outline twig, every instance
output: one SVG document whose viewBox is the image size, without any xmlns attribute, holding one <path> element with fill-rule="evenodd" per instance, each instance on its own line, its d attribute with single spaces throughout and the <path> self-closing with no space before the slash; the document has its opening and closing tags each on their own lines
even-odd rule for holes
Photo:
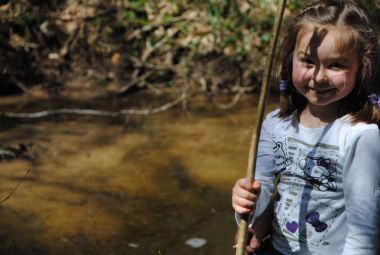
<svg viewBox="0 0 380 255">
<path fill-rule="evenodd" d="M 174 30 L 168 32 L 165 36 L 156 43 L 153 46 L 149 40 L 149 38 L 146 42 L 146 48 L 143 52 L 140 59 L 134 57 L 133 60 L 135 63 L 137 62 L 140 68 L 144 66 L 146 61 L 155 50 L 159 48 L 163 45 L 176 34 L 179 30 L 177 29 L 172 29 Z M 146 74 L 143 75 L 139 77 L 138 75 L 141 69 L 137 69 L 133 72 L 132 76 L 132 80 L 121 88 L 118 93 L 121 94 L 125 92 L 135 85 L 139 80 L 144 80 Z M 149 73 L 147 76 L 151 75 L 153 73 Z"/>
<path fill-rule="evenodd" d="M 147 68 L 155 70 L 160 70 L 158 71 L 165 70 L 176 71 L 178 67 L 174 66 L 176 65 L 171 65 L 165 64 L 155 65 L 151 63 L 143 62 L 139 59 L 133 56 L 129 56 L 130 60 L 133 62 L 135 67 L 140 68 L 144 67 Z"/>
<path fill-rule="evenodd" d="M 150 83 L 146 83 L 147 88 L 153 91 L 153 93 L 155 93 L 157 95 L 161 95 L 161 91 L 157 88 L 151 84 Z"/>
<path fill-rule="evenodd" d="M 93 15 L 89 16 L 75 17 L 59 17 L 57 16 L 55 17 L 64 22 L 76 21 L 79 22 L 83 20 L 84 21 L 89 21 L 94 20 L 100 17 L 109 15 L 110 14 L 116 13 L 116 11 L 112 9 L 108 9 L 110 10 L 100 11 L 98 12 Z"/>
<path fill-rule="evenodd" d="M 174 28 L 171 30 L 167 30 L 167 34 L 153 45 L 151 45 L 151 43 L 148 38 L 146 43 L 147 47 L 145 51 L 143 53 L 141 57 L 141 62 L 145 62 L 154 51 L 159 48 L 176 34 L 180 31 L 178 30 L 180 29 Z"/>
<path fill-rule="evenodd" d="M 6 200 L 10 199 L 10 198 L 15 192 L 20 185 L 25 179 L 27 175 L 28 175 L 31 170 L 29 169 L 28 169 L 25 174 L 19 181 L 13 189 L 5 198 L 0 201 L 0 204 L 4 203 Z"/>
<path fill-rule="evenodd" d="M 26 86 L 24 85 L 20 82 L 16 81 L 15 84 L 18 88 L 19 88 L 26 94 L 30 93 L 29 92 L 28 88 L 24 87 Z"/>
<path fill-rule="evenodd" d="M 191 21 L 195 18 L 189 18 L 183 15 L 179 17 L 170 18 L 172 19 L 165 21 L 167 22 L 155 22 L 144 26 L 140 29 L 135 30 L 127 39 L 127 40 L 131 40 L 136 38 L 140 36 L 142 34 L 153 30 L 158 28 L 162 26 L 164 27 L 175 24 L 175 23 L 183 21 Z"/>
<path fill-rule="evenodd" d="M 215 106 L 220 109 L 225 110 L 230 109 L 236 105 L 242 95 L 247 92 L 252 91 L 252 88 L 241 88 L 241 86 L 238 90 L 238 91 L 234 96 L 231 102 L 226 104 L 217 103 L 213 98 L 212 96 L 212 101 Z"/>
<path fill-rule="evenodd" d="M 77 36 L 78 35 L 80 30 L 82 30 L 82 24 L 81 26 L 76 28 L 73 33 L 71 33 L 67 40 L 64 43 L 61 49 L 60 50 L 60 56 L 63 57 L 67 55 L 71 49 L 71 46 L 75 44 Z"/>
<path fill-rule="evenodd" d="M 153 74 L 153 72 L 151 71 L 149 71 L 144 74 L 140 76 L 137 76 L 137 70 L 133 73 L 132 78 L 132 80 L 130 81 L 125 85 L 119 89 L 117 93 L 120 94 L 122 94 L 126 92 L 130 89 L 137 84 L 141 84 L 142 82 L 145 86 L 145 79 L 149 77 L 149 76 Z"/>
</svg>

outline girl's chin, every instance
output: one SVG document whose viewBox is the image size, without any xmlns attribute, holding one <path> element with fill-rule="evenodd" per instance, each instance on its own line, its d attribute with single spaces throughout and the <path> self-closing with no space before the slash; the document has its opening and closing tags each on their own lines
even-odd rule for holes
<svg viewBox="0 0 380 255">
<path fill-rule="evenodd" d="M 329 97 L 313 96 L 308 96 L 306 97 L 309 103 L 316 106 L 327 106 L 332 104 L 338 101 L 339 100 L 335 100 Z"/>
</svg>

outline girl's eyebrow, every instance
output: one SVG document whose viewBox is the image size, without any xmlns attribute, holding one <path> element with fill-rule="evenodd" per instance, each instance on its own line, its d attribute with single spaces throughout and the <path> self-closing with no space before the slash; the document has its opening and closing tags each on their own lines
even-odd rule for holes
<svg viewBox="0 0 380 255">
<path fill-rule="evenodd" d="M 339 62 L 348 62 L 349 60 L 350 59 L 346 56 L 342 55 L 343 56 L 330 57 L 325 59 L 325 61 L 330 62 L 338 61 Z M 301 57 L 312 57 L 312 55 L 310 53 L 302 51 L 297 52 L 297 55 Z"/>
</svg>

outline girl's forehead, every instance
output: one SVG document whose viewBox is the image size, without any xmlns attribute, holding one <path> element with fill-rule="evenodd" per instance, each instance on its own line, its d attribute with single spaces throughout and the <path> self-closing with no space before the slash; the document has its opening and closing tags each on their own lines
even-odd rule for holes
<svg viewBox="0 0 380 255">
<path fill-rule="evenodd" d="M 351 29 L 346 26 L 340 25 L 327 25 L 307 24 L 300 27 L 298 31 L 295 44 L 295 48 L 315 45 L 319 45 L 325 40 L 332 44 L 332 45 L 337 51 L 342 53 L 350 51 L 355 50 L 358 42 L 357 33 Z"/>
</svg>

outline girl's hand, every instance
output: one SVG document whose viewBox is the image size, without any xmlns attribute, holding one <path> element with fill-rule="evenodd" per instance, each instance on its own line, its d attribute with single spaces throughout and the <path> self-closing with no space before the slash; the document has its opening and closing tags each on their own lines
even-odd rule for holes
<svg viewBox="0 0 380 255">
<path fill-rule="evenodd" d="M 259 250 L 260 245 L 260 241 L 257 239 L 254 231 L 252 228 L 248 228 L 248 232 L 247 243 L 245 253 L 245 255 L 248 255 L 253 253 L 257 251 L 258 248 Z M 238 228 L 235 235 L 235 242 L 237 243 L 239 228 Z"/>
<path fill-rule="evenodd" d="M 260 194 L 261 186 L 260 182 L 258 181 L 254 181 L 252 185 L 247 178 L 242 178 L 237 181 L 234 186 L 232 190 L 232 206 L 235 211 L 236 212 L 240 214 L 250 213 L 251 212 L 255 209 L 256 203 L 257 200 Z"/>
<path fill-rule="evenodd" d="M 252 228 L 248 228 L 248 233 L 249 233 L 247 241 L 246 252 L 247 250 L 247 255 L 250 254 L 252 254 L 258 250 L 260 246 L 260 242 L 257 238 L 253 229 Z"/>
</svg>

